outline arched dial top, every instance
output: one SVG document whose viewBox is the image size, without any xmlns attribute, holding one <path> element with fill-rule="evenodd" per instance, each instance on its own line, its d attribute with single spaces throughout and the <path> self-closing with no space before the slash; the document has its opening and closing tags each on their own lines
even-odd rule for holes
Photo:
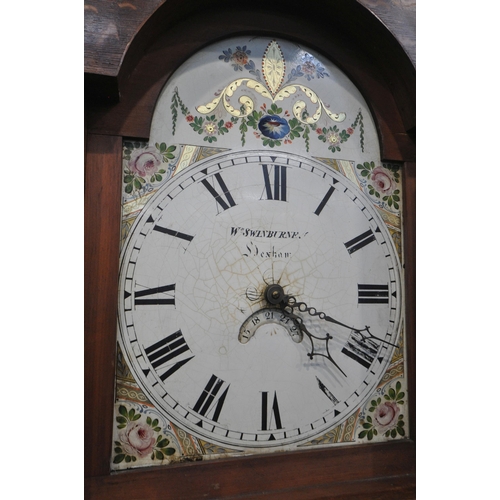
<svg viewBox="0 0 500 500">
<path fill-rule="evenodd" d="M 401 323 L 401 287 L 399 262 L 388 230 L 373 205 L 359 188 L 325 164 L 291 154 L 248 151 L 220 154 L 192 166 L 165 184 L 152 198 L 135 222 L 123 250 L 120 271 L 119 342 L 137 381 L 155 407 L 182 428 L 204 440 L 235 449 L 291 448 L 320 435 L 347 419 L 373 394 L 389 363 L 398 340 Z"/>
</svg>

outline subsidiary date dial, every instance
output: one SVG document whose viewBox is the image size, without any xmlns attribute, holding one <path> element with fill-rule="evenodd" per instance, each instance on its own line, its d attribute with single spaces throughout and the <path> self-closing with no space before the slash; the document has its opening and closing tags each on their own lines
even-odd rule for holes
<svg viewBox="0 0 500 500">
<path fill-rule="evenodd" d="M 139 385 L 157 409 L 178 425 L 202 439 L 235 449 L 290 448 L 318 436 L 345 420 L 374 392 L 389 363 L 400 333 L 401 301 L 400 266 L 390 235 L 378 213 L 359 188 L 326 165 L 295 155 L 249 151 L 220 154 L 193 166 L 173 178 L 155 194 L 139 216 L 124 245 L 120 269 L 119 342 Z M 329 339 L 315 344 L 311 356 L 311 339 Z M 332 322 L 314 313 L 325 310 Z M 307 308 L 292 307 L 300 301 Z M 269 290 L 280 294 L 270 299 Z"/>
</svg>

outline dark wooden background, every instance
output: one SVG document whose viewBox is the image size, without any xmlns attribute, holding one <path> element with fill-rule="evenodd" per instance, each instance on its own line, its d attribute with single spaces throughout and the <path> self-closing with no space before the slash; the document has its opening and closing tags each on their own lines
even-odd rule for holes
<svg viewBox="0 0 500 500">
<path fill-rule="evenodd" d="M 206 498 L 341 499 L 415 499 L 415 174 L 415 2 L 411 0 L 341 0 L 317 2 L 257 0 L 244 4 L 222 0 L 216 3 L 202 0 L 88 0 L 85 5 L 85 401 L 85 494 L 88 499 L 197 499 Z M 383 160 L 403 162 L 405 262 L 410 419 L 411 431 L 409 439 L 396 442 L 314 451 L 307 451 L 161 467 L 110 474 L 112 439 L 116 334 L 116 314 L 120 224 L 121 158 L 123 137 L 148 139 L 151 118 L 158 95 L 168 78 L 182 62 L 202 47 L 219 39 L 247 33 L 287 38 L 301 42 L 330 58 L 353 80 L 369 104 L 377 125 Z"/>
</svg>

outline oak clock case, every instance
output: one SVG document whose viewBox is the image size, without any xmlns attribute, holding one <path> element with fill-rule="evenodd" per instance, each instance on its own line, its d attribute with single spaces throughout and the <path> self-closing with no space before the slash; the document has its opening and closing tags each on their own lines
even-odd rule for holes
<svg viewBox="0 0 500 500">
<path fill-rule="evenodd" d="M 401 381 L 386 374 L 401 346 L 403 321 L 401 268 L 396 247 L 386 222 L 371 198 L 339 169 L 313 157 L 277 149 L 235 147 L 229 151 L 204 151 L 207 157 L 180 169 L 150 197 L 128 232 L 122 249 L 119 289 L 119 342 L 122 358 L 145 399 L 117 403 L 114 464 L 124 466 L 165 464 L 184 460 L 298 449 L 310 446 L 344 445 L 382 434 L 384 419 L 383 405 L 398 416 L 404 395 Z M 392 430 L 391 438 L 404 436 L 401 414 Z M 347 427 L 359 428 L 343 440 Z M 156 148 L 165 154 L 168 146 L 156 143 Z"/>
</svg>

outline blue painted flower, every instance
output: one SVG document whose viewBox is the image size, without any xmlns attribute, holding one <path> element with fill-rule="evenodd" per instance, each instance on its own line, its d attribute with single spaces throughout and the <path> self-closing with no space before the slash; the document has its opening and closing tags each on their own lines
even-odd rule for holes
<svg viewBox="0 0 500 500">
<path fill-rule="evenodd" d="M 287 135 L 290 132 L 290 128 L 288 124 L 287 120 L 276 115 L 265 115 L 259 122 L 258 127 L 262 134 L 267 137 L 274 139 L 280 139 Z"/>
</svg>

